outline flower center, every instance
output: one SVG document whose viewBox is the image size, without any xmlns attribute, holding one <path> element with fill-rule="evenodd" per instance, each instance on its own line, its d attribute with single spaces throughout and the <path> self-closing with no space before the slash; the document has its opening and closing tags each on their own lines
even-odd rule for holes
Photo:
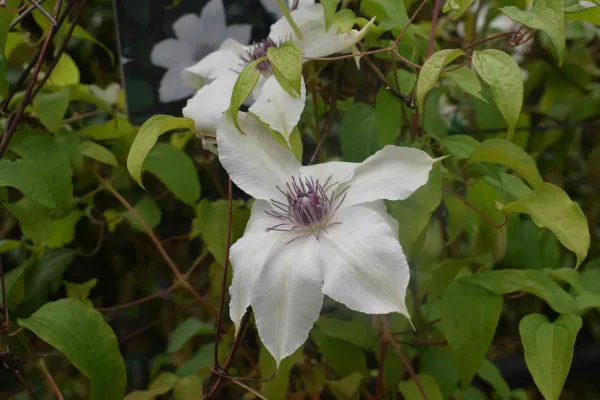
<svg viewBox="0 0 600 400">
<path fill-rule="evenodd" d="M 285 190 L 277 187 L 287 201 L 271 200 L 272 208 L 265 213 L 282 221 L 280 224 L 267 228 L 267 231 L 299 231 L 305 233 L 313 233 L 317 234 L 328 227 L 333 212 L 339 208 L 346 195 L 346 189 L 336 193 L 334 189 L 338 183 L 331 183 L 331 176 L 323 184 L 311 177 L 293 177 L 286 185 Z"/>
<path fill-rule="evenodd" d="M 244 62 L 248 63 L 252 62 L 260 58 L 267 56 L 267 50 L 272 47 L 279 47 L 276 43 L 269 39 L 253 44 L 249 50 L 244 58 Z M 259 63 L 258 62 L 257 68 L 260 73 L 265 76 L 271 76 L 272 74 L 271 66 L 269 61 L 265 59 Z"/>
</svg>

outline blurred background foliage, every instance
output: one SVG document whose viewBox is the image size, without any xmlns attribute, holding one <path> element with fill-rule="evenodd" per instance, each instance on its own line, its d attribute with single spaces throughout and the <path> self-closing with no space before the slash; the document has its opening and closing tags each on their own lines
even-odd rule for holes
<svg viewBox="0 0 600 400">
<path fill-rule="evenodd" d="M 531 156 L 543 180 L 560 187 L 581 206 L 590 228 L 592 247 L 578 272 L 573 271 L 577 258 L 551 230 L 540 228 L 527 214 L 504 214 L 497 206 L 521 198 L 528 185 L 503 165 L 468 161 L 481 141 L 506 136 L 506 124 L 484 83 L 478 97 L 450 73 L 443 73 L 418 114 L 385 86 L 390 85 L 405 95 L 413 93 L 419 71 L 383 53 L 368 57 L 357 71 L 353 60 L 313 63 L 321 79 L 308 82 L 310 96 L 300 125 L 307 162 L 320 139 L 314 117 L 332 132 L 319 156 L 323 160 L 361 161 L 388 143 L 426 148 L 433 155 L 451 155 L 431 176 L 430 182 L 407 200 L 389 203 L 389 211 L 400 222 L 400 237 L 412 268 L 409 307 L 416 330 L 400 315 L 386 319 L 359 314 L 328 300 L 307 344 L 283 364 L 275 378 L 264 383 L 225 381 L 215 398 L 257 398 L 244 384 L 269 399 L 302 399 L 423 398 L 404 361 L 410 362 L 430 400 L 446 398 L 476 399 L 541 399 L 525 364 L 518 324 L 523 316 L 535 312 L 556 318 L 562 294 L 590 296 L 575 347 L 572 367 L 561 399 L 600 399 L 598 381 L 600 320 L 597 310 L 600 287 L 599 228 L 600 205 L 599 74 L 600 44 L 598 27 L 582 21 L 565 20 L 565 60 L 559 68 L 548 36 L 538 30 L 527 43 L 513 49 L 505 37 L 480 44 L 476 49 L 495 48 L 515 55 L 524 79 L 524 105 L 511 141 Z M 75 355 L 55 344 L 68 358 L 46 343 L 56 339 L 33 335 L 37 328 L 28 318 L 43 306 L 47 307 L 62 298 L 78 299 L 96 308 L 112 328 L 126 367 L 128 399 L 199 399 L 213 364 L 215 317 L 219 305 L 227 231 L 227 177 L 217 161 L 187 129 L 163 135 L 144 163 L 143 190 L 132 180 L 124 164 L 138 128 L 127 120 L 118 49 L 113 4 L 108 0 L 90 0 L 83 10 L 76 29 L 54 71 L 26 112 L 0 164 L 1 200 L 0 244 L 10 322 L 8 328 L 11 357 L 0 368 L 0 398 L 29 399 L 27 387 L 40 399 L 52 399 L 48 370 L 65 399 L 85 398 L 90 391 L 100 398 L 112 399 L 108 386 L 126 384 L 109 379 L 119 361 L 106 359 L 88 347 Z M 524 271 L 520 282 L 527 282 L 505 297 L 494 338 L 473 381 L 464 386 L 440 325 L 444 294 L 455 279 L 488 270 Z M 5 57 L 0 62 L 0 97 L 4 99 L 36 52 L 51 26 L 37 10 L 8 32 L 12 14 L 0 7 L 0 36 Z M 500 6 L 526 7 L 525 0 L 494 0 L 470 9 L 457 21 L 440 12 L 436 33 L 436 49 L 455 48 L 520 27 L 493 25 Z M 377 16 L 383 31 L 367 35 L 365 47 L 387 47 L 420 3 L 408 0 L 405 4 L 381 0 L 345 1 L 357 16 Z M 239 377 L 270 378 L 275 366 L 250 324 L 230 373 Z M 399 44 L 398 53 L 419 65 L 427 55 L 434 2 L 428 2 Z M 57 312 L 58 319 L 73 318 L 74 330 L 98 339 L 98 349 L 112 349 L 111 334 L 85 307 L 71 316 Z M 233 239 L 240 237 L 250 213 L 247 196 L 234 188 Z M 233 327 L 227 322 L 217 350 L 224 361 L 233 344 Z M 383 323 L 393 335 L 397 349 L 379 337 Z M 543 294 L 547 276 L 563 289 Z M 56 51 L 66 31 L 59 31 L 51 46 Z M 21 96 L 18 92 L 6 108 L 13 111 Z M 174 268 L 187 279 L 185 284 L 174 276 Z M 42 74 L 52 61 L 52 54 L 42 64 Z M 79 312 L 91 319 L 78 325 Z M 52 11 L 53 0 L 43 6 Z"/>
</svg>

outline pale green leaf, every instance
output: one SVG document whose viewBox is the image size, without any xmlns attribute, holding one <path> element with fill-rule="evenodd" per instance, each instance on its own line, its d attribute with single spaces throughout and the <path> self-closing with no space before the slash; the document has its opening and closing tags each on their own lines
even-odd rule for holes
<svg viewBox="0 0 600 400">
<path fill-rule="evenodd" d="M 564 13 L 564 5 L 563 0 L 534 0 L 531 10 L 525 11 L 513 6 L 504 7 L 500 9 L 505 15 L 513 20 L 530 27 L 534 29 L 538 29 L 548 34 L 553 45 L 560 65 L 562 65 L 565 48 Z"/>
<path fill-rule="evenodd" d="M 486 102 L 486 101 L 482 94 L 482 89 L 481 84 L 474 71 L 468 68 L 464 67 L 453 71 L 447 72 L 443 72 L 441 76 L 450 79 L 458 85 L 463 91 L 476 98 L 482 101 Z"/>
<path fill-rule="evenodd" d="M 267 49 L 267 57 L 274 75 L 281 87 L 292 97 L 299 98 L 301 91 L 301 81 L 303 60 L 302 57 L 302 50 L 294 41 L 288 41 L 277 47 L 271 47 Z"/>
<path fill-rule="evenodd" d="M 444 67 L 459 57 L 465 55 L 464 51 L 459 49 L 445 49 L 432 54 L 423 65 L 422 69 L 420 70 L 417 83 L 417 91 L 416 91 L 418 106 L 420 110 L 423 110 L 425 97 L 431 88 L 435 85 L 439 78 L 441 72 Z"/>
<path fill-rule="evenodd" d="M 325 20 L 326 26 L 326 31 L 328 31 L 331 26 L 334 16 L 335 16 L 339 0 L 323 0 L 321 3 L 323 7 L 324 11 Z"/>
<path fill-rule="evenodd" d="M 428 400 L 443 400 L 444 398 L 440 389 L 436 381 L 430 376 L 425 374 L 421 374 L 416 377 Z M 405 400 L 419 400 L 423 399 L 423 395 L 414 379 L 409 379 L 398 384 L 398 388 L 400 392 Z"/>
<path fill-rule="evenodd" d="M 94 289 L 97 283 L 97 279 L 95 278 L 86 281 L 81 283 L 77 283 L 62 281 L 65 286 L 67 297 L 83 301 L 87 300 L 92 289 Z"/>
<path fill-rule="evenodd" d="M 196 374 L 200 371 L 209 371 L 213 363 L 214 355 L 214 350 L 215 346 L 213 342 L 202 346 L 201 346 L 191 358 L 186 362 L 178 367 L 176 371 L 176 375 L 180 377 L 184 377 L 191 376 Z"/>
<path fill-rule="evenodd" d="M 50 209 L 34 202 L 29 197 L 22 197 L 19 201 L 5 205 L 6 209 L 18 220 L 20 229 L 24 236 L 37 244 L 45 244 L 51 234 L 52 224 L 50 213 Z"/>
<path fill-rule="evenodd" d="M 203 393 L 203 381 L 199 375 L 190 375 L 188 376 L 179 378 L 175 385 L 174 390 L 174 394 L 175 400 L 198 400 L 198 393 Z"/>
<path fill-rule="evenodd" d="M 500 112 L 508 125 L 508 137 L 510 138 L 513 134 L 520 114 L 523 101 L 523 83 L 519 67 L 511 56 L 501 51 L 493 49 L 488 49 L 483 51 L 474 51 L 472 58 L 473 66 L 481 78 L 490 86 L 493 99 Z"/>
<path fill-rule="evenodd" d="M 178 378 L 175 374 L 168 372 L 163 372 L 157 376 L 149 386 L 148 390 L 140 391 L 135 391 L 130 393 L 126 396 L 124 400 L 154 400 L 158 396 L 164 395 L 172 390 L 177 382 Z"/>
<path fill-rule="evenodd" d="M 465 11 L 467 11 L 472 4 L 474 0 L 450 0 L 445 3 L 442 12 L 446 13 L 450 11 L 452 12 L 452 19 L 455 20 L 459 19 L 463 15 Z"/>
<path fill-rule="evenodd" d="M 476 147 L 469 159 L 469 163 L 478 162 L 490 162 L 502 164 L 514 170 L 530 184 L 535 189 L 541 187 L 544 183 L 534 159 L 525 151 L 517 145 L 507 140 L 497 138 L 493 138 L 483 142 Z"/>
<path fill-rule="evenodd" d="M 464 135 L 451 135 L 441 138 L 440 140 L 442 144 L 449 154 L 458 159 L 468 159 L 475 150 L 480 143 L 478 140 L 470 136 Z"/>
<path fill-rule="evenodd" d="M 158 143 L 148 155 L 144 163 L 144 169 L 158 177 L 175 196 L 184 202 L 192 205 L 197 201 L 200 196 L 200 185 L 195 166 L 192 160 L 185 152 L 165 143 Z"/>
<path fill-rule="evenodd" d="M 59 60 L 54 70 L 50 73 L 49 82 L 53 85 L 58 87 L 67 86 L 79 84 L 80 80 L 80 74 L 79 69 L 74 61 L 70 55 L 66 53 L 62 53 Z"/>
<path fill-rule="evenodd" d="M 84 141 L 79 144 L 78 148 L 82 155 L 111 166 L 116 167 L 118 166 L 118 162 L 114 154 L 108 149 L 94 142 L 90 141 Z"/>
<path fill-rule="evenodd" d="M 530 314 L 522 319 L 519 325 L 519 329 L 524 349 L 526 364 L 538 388 L 546 400 L 558 400 L 560 396 L 571 365 L 573 350 L 577 334 L 582 326 L 582 321 L 579 316 L 568 314 L 561 315 L 552 323 L 548 321 L 546 317 L 540 314 Z"/>
<path fill-rule="evenodd" d="M 126 385 L 126 371 L 125 364 L 119 350 L 117 339 L 111 328 L 100 313 L 81 301 L 69 299 L 64 299 L 45 304 L 29 318 L 17 320 L 20 325 L 30 330 L 43 340 L 62 352 L 80 372 L 89 378 L 91 383 L 90 396 L 92 400 L 113 399 L 120 399 L 124 397 Z"/>
<path fill-rule="evenodd" d="M 490 384 L 494 389 L 497 394 L 498 398 L 505 400 L 510 400 L 511 396 L 510 389 L 508 385 L 502 376 L 497 366 L 491 362 L 487 359 L 484 359 L 477 373 L 479 377 Z"/>
<path fill-rule="evenodd" d="M 183 129 L 194 130 L 194 121 L 187 118 L 179 118 L 166 115 L 155 115 L 145 122 L 140 128 L 131 146 L 127 160 L 127 167 L 131 175 L 140 186 L 144 188 L 141 178 L 142 168 L 147 155 L 154 146 L 161 135 L 170 131 Z"/>
<path fill-rule="evenodd" d="M 77 132 L 79 135 L 99 141 L 116 139 L 135 134 L 137 128 L 131 125 L 126 119 L 116 118 L 101 124 L 89 125 Z"/>
<path fill-rule="evenodd" d="M 347 8 L 343 8 L 334 15 L 332 20 L 332 24 L 338 26 L 338 33 L 344 33 L 348 32 L 352 29 L 356 22 L 356 14 L 352 10 Z M 370 29 L 374 29 L 372 24 Z"/>
<path fill-rule="evenodd" d="M 139 216 L 143 219 L 150 229 L 155 228 L 160 223 L 161 217 L 161 211 L 151 198 L 146 196 L 136 203 L 134 208 Z M 146 232 L 136 215 L 132 212 L 128 211 L 124 211 L 120 215 L 127 220 L 133 228 L 139 231 Z"/>
<path fill-rule="evenodd" d="M 230 103 L 229 114 L 234 124 L 241 133 L 243 133 L 237 121 L 239 109 L 254 89 L 260 77 L 260 73 L 256 66 L 263 62 L 268 62 L 265 56 L 247 64 L 238 76 L 233 88 Z"/>
<path fill-rule="evenodd" d="M 564 17 L 569 20 L 576 20 L 588 22 L 596 25 L 600 25 L 600 6 L 593 7 L 587 8 L 581 11 L 575 12 L 565 12 Z"/>
<path fill-rule="evenodd" d="M 447 340 L 450 351 L 456 363 L 463 387 L 467 387 L 478 370 L 487 352 L 494 335 L 500 316 L 503 300 L 501 296 L 474 284 L 460 280 L 452 283 L 446 290 L 442 298 L 441 311 L 441 324 L 442 330 Z"/>
<path fill-rule="evenodd" d="M 585 215 L 578 204 L 570 199 L 568 195 L 560 188 L 549 183 L 545 183 L 530 194 L 521 199 L 504 206 L 503 211 L 509 213 L 527 213 L 538 227 L 550 229 L 564 246 L 575 253 L 577 260 L 576 267 L 586 258 L 590 243 L 590 235 L 588 223 Z"/>
<path fill-rule="evenodd" d="M 204 322 L 194 317 L 190 317 L 182 322 L 173 332 L 168 345 L 167 352 L 172 353 L 180 350 L 189 340 L 198 335 L 205 334 L 214 334 L 214 328 L 213 324 Z"/>
<path fill-rule="evenodd" d="M 62 90 L 55 92 L 43 92 L 36 95 L 33 101 L 33 108 L 41 122 L 50 132 L 57 132 L 61 127 L 63 123 L 63 119 L 68 107 L 70 99 L 70 92 L 69 88 L 63 88 Z"/>
<path fill-rule="evenodd" d="M 64 217 L 52 220 L 50 224 L 50 234 L 45 244 L 49 247 L 61 247 L 71 242 L 75 235 L 75 228 L 80 219 L 84 214 L 84 212 L 76 209 L 71 212 Z"/>
</svg>

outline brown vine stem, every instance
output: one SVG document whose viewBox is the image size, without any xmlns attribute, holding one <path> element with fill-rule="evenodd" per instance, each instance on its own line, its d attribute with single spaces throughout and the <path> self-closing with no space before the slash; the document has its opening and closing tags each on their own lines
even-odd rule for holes
<svg viewBox="0 0 600 400">
<path fill-rule="evenodd" d="M 430 34 L 429 38 L 427 58 L 428 58 L 434 53 L 435 49 L 435 40 L 438 21 L 441 5 L 441 0 L 435 0 L 431 26 L 430 30 Z"/>
<path fill-rule="evenodd" d="M 44 360 L 40 359 L 38 362 L 38 365 L 50 387 L 51 391 L 54 393 L 58 400 L 64 400 L 64 398 L 61 392 L 49 371 Z"/>
<path fill-rule="evenodd" d="M 380 353 L 378 371 L 376 389 L 376 393 L 375 398 L 378 399 L 382 397 L 384 388 L 384 376 L 385 360 L 389 343 L 381 337 L 380 342 Z"/>
<path fill-rule="evenodd" d="M 112 186 L 112 184 L 97 174 L 98 178 L 104 188 L 108 191 L 134 216 L 153 243 L 176 277 L 177 279 L 176 284 L 181 285 L 206 308 L 213 318 L 217 319 L 218 317 L 216 310 L 211 305 L 207 303 L 205 299 L 192 288 L 187 281 L 187 277 L 180 272 L 177 266 L 165 249 L 160 241 L 137 210 Z"/>
<path fill-rule="evenodd" d="M 495 35 L 486 38 L 480 39 L 467 45 L 463 47 L 463 50 L 468 50 L 477 46 L 483 43 L 501 38 L 508 36 L 512 36 L 516 33 L 518 32 L 514 31 L 510 31 L 512 32 L 508 32 Z"/>
</svg>

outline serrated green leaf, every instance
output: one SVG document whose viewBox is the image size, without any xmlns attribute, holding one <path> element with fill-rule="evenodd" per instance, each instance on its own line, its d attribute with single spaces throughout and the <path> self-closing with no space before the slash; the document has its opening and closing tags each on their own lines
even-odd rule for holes
<svg viewBox="0 0 600 400">
<path fill-rule="evenodd" d="M 144 169 L 158 177 L 175 196 L 184 202 L 192 205 L 199 199 L 201 190 L 199 181 L 194 163 L 186 153 L 165 143 L 158 143 L 148 155 L 144 163 Z"/>
<path fill-rule="evenodd" d="M 478 370 L 487 352 L 494 335 L 500 316 L 503 301 L 502 297 L 488 290 L 473 284 L 460 280 L 452 283 L 446 290 L 442 298 L 441 311 L 441 324 L 442 330 L 447 340 L 450 351 L 455 361 L 461 378 L 462 386 L 467 387 Z"/>
<path fill-rule="evenodd" d="M 583 323 L 579 316 L 568 314 L 561 315 L 552 323 L 548 321 L 546 317 L 540 314 L 532 314 L 523 318 L 519 325 L 519 329 L 524 349 L 526 364 L 538 388 L 546 400 L 558 400 L 571 365 L 573 350 L 577 334 Z"/>
<path fill-rule="evenodd" d="M 126 385 L 126 370 L 124 361 L 120 353 L 116 336 L 101 314 L 83 302 L 69 299 L 64 299 L 45 304 L 29 318 L 17 320 L 19 324 L 33 332 L 37 336 L 63 353 L 80 372 L 89 378 L 91 383 L 90 396 L 92 400 L 113 399 L 119 399 L 124 397 Z"/>
<path fill-rule="evenodd" d="M 441 76 L 450 79 L 454 82 L 464 91 L 470 95 L 482 101 L 486 102 L 486 101 L 482 94 L 482 89 L 481 84 L 478 79 L 474 71 L 468 68 L 464 67 L 453 71 L 447 72 L 442 73 Z"/>
<path fill-rule="evenodd" d="M 339 0 L 323 0 L 321 3 L 323 7 L 325 19 L 326 27 L 326 32 L 330 29 L 334 16 L 335 16 Z"/>
<path fill-rule="evenodd" d="M 499 398 L 503 400 L 510 400 L 511 396 L 510 389 L 508 385 L 502 376 L 497 366 L 491 362 L 487 359 L 484 359 L 477 373 L 478 376 L 483 380 L 489 383 L 493 388 Z"/>
<path fill-rule="evenodd" d="M 469 163 L 478 162 L 490 162 L 502 164 L 514 170 L 530 184 L 534 189 L 541 187 L 544 183 L 536 164 L 532 157 L 520 147 L 509 141 L 497 138 L 493 138 L 483 142 L 476 147 L 469 159 Z"/>
<path fill-rule="evenodd" d="M 421 387 L 429 400 L 443 400 L 443 397 L 439 387 L 436 382 L 431 376 L 424 374 L 419 374 L 417 378 Z M 414 379 L 409 379 L 398 384 L 398 388 L 400 392 L 405 400 L 418 400 L 423 399 L 423 395 L 421 392 Z"/>
<path fill-rule="evenodd" d="M 53 85 L 58 87 L 75 85 L 80 83 L 80 74 L 79 69 L 74 61 L 70 55 L 66 53 L 62 53 L 60 57 L 59 61 L 50 75 L 49 79 L 49 83 Z"/>
<path fill-rule="evenodd" d="M 302 50 L 294 41 L 288 41 L 277 47 L 271 47 L 267 49 L 267 57 L 274 75 L 281 87 L 293 98 L 299 98 L 301 93 L 301 82 L 303 59 L 302 54 Z"/>
<path fill-rule="evenodd" d="M 36 95 L 33 101 L 33 107 L 41 123 L 51 132 L 57 132 L 61 127 L 63 123 L 63 118 L 68 108 L 70 97 L 70 91 L 68 87 L 56 92 L 43 92 Z"/>
<path fill-rule="evenodd" d="M 118 162 L 114 154 L 108 149 L 94 142 L 90 141 L 83 141 L 77 146 L 82 155 L 111 166 L 116 167 L 118 166 Z"/>
<path fill-rule="evenodd" d="M 503 211 L 509 213 L 525 213 L 531 216 L 534 223 L 539 227 L 550 229 L 564 246 L 575 253 L 577 259 L 576 268 L 586 258 L 590 244 L 590 236 L 588 222 L 585 215 L 577 203 L 571 200 L 567 194 L 560 188 L 549 183 L 544 183 L 524 198 L 508 204 L 503 207 Z"/>
<path fill-rule="evenodd" d="M 192 338 L 198 335 L 205 334 L 213 334 L 215 329 L 213 324 L 204 322 L 194 317 L 190 317 L 182 322 L 173 332 L 168 345 L 167 352 L 172 353 L 178 351 Z"/>
<path fill-rule="evenodd" d="M 591 7 L 577 12 L 565 12 L 564 18 L 570 20 L 575 20 L 588 22 L 596 25 L 600 25 L 600 6 Z"/>
<path fill-rule="evenodd" d="M 576 305 L 574 299 L 559 285 L 551 278 L 541 271 L 537 270 L 528 269 L 526 270 L 507 270 L 487 271 L 472 277 L 462 278 L 473 284 L 479 285 L 499 295 L 503 295 L 519 291 L 529 293 L 541 298 L 553 309 L 560 313 L 571 313 L 576 311 Z"/>
<path fill-rule="evenodd" d="M 228 112 L 234 124 L 239 131 L 243 133 L 237 121 L 239 109 L 254 89 L 260 77 L 260 73 L 256 67 L 262 62 L 267 62 L 267 57 L 262 57 L 247 64 L 238 76 L 233 88 Z"/>
<path fill-rule="evenodd" d="M 460 49 L 444 49 L 433 54 L 427 59 L 419 73 L 417 84 L 417 91 L 416 91 L 418 106 L 420 110 L 423 110 L 425 97 L 426 95 L 438 80 L 440 74 L 443 68 L 457 58 L 466 54 Z"/>
<path fill-rule="evenodd" d="M 565 48 L 564 13 L 564 7 L 563 0 L 534 0 L 531 10 L 525 11 L 513 6 L 504 7 L 500 9 L 505 15 L 511 19 L 534 29 L 538 29 L 548 34 L 558 57 L 559 65 L 562 65 Z"/>
<path fill-rule="evenodd" d="M 142 188 L 144 187 L 141 178 L 142 168 L 145 160 L 148 154 L 154 146 L 161 135 L 170 131 L 183 129 L 190 130 L 194 130 L 194 121 L 187 118 L 179 118 L 166 115 L 155 115 L 146 121 L 140 128 L 131 146 L 127 160 L 127 167 L 131 175 L 134 179 Z"/>
<path fill-rule="evenodd" d="M 500 112 L 508 125 L 508 138 L 512 137 L 521 111 L 523 100 L 523 83 L 519 67 L 511 56 L 501 51 L 493 49 L 489 49 L 482 51 L 474 51 L 472 58 L 473 67 L 479 75 L 490 87 L 494 101 Z"/>
</svg>

